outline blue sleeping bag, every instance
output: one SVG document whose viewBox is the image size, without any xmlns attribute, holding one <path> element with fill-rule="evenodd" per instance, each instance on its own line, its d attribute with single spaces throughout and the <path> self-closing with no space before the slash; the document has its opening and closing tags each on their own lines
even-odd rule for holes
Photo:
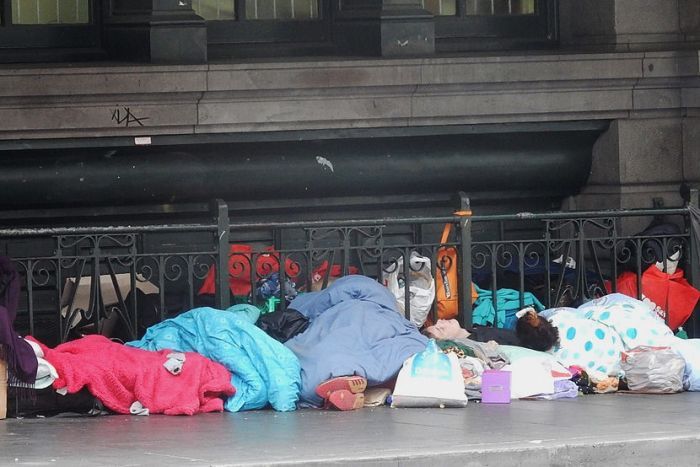
<svg viewBox="0 0 700 467">
<path fill-rule="evenodd" d="M 337 280 L 326 290 L 299 295 L 289 306 L 306 316 L 310 321 L 307 330 L 286 342 L 286 346 L 293 351 L 300 360 L 302 381 L 301 401 L 307 405 L 320 406 L 323 400 L 314 393 L 318 384 L 333 377 L 351 375 L 359 375 L 367 378 L 369 386 L 381 384 L 395 377 L 406 359 L 426 348 L 427 340 L 410 321 L 406 320 L 397 310 L 395 298 L 384 286 L 365 276 L 351 275 Z"/>
<path fill-rule="evenodd" d="M 183 352 L 193 351 L 225 366 L 232 374 L 232 383 L 236 390 L 235 395 L 227 399 L 224 406 L 225 410 L 232 412 L 264 408 L 269 402 L 278 411 L 295 411 L 301 385 L 299 361 L 289 349 L 252 324 L 249 311 L 251 305 L 236 305 L 225 311 L 208 308 L 198 308 L 150 327 L 142 339 L 126 344 L 135 347 L 152 351 L 167 349 Z"/>
</svg>

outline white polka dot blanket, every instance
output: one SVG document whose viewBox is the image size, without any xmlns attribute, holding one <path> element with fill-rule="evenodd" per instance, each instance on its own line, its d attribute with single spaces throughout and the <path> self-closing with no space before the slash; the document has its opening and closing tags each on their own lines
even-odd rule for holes
<svg viewBox="0 0 700 467">
<path fill-rule="evenodd" d="M 568 367 L 574 365 L 580 366 L 590 374 L 599 376 L 623 376 L 620 364 L 620 353 L 639 346 L 671 346 L 675 340 L 673 333 L 647 305 L 640 301 L 621 294 L 615 293 L 593 300 L 577 308 L 557 308 L 543 311 L 541 314 L 550 320 L 559 330 L 560 342 L 552 351 L 561 363 Z"/>
</svg>

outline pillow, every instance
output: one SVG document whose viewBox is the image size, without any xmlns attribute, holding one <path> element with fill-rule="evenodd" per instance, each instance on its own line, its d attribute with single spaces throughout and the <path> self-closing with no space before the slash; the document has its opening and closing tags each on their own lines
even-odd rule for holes
<svg viewBox="0 0 700 467">
<path fill-rule="evenodd" d="M 512 363 L 516 362 L 523 359 L 539 359 L 545 362 L 551 367 L 551 374 L 554 379 L 570 379 L 572 375 L 565 366 L 561 364 L 553 354 L 534 350 L 528 348 L 517 346 L 502 345 L 498 347 L 507 357 Z"/>
</svg>

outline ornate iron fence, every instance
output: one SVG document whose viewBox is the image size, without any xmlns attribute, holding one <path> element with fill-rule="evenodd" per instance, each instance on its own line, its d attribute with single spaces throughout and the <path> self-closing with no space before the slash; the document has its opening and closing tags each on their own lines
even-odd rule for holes
<svg viewBox="0 0 700 467">
<path fill-rule="evenodd" d="M 464 326 L 472 325 L 471 282 L 492 299 L 498 314 L 497 291 L 505 287 L 518 291 L 520 305 L 525 304 L 523 292 L 531 292 L 547 307 L 571 305 L 617 290 L 621 273 L 633 274 L 640 299 L 644 270 L 658 262 L 662 268 L 668 267 L 675 252 L 680 256 L 679 266 L 694 285 L 700 282 L 698 247 L 688 207 L 644 210 L 531 213 L 481 216 L 471 214 L 467 197 L 462 195 L 455 216 L 339 220 L 329 221 L 243 223 L 229 220 L 227 204 L 217 200 L 201 222 L 137 226 L 0 229 L 0 244 L 13 259 L 22 277 L 22 298 L 17 324 L 19 332 L 32 334 L 54 344 L 87 333 L 99 332 L 127 340 L 137 338 L 149 325 L 202 304 L 224 309 L 234 302 L 247 302 L 260 306 L 271 305 L 257 292 L 260 281 L 276 273 L 280 288 L 279 297 L 326 287 L 335 277 L 357 272 L 381 280 L 403 264 L 417 273 L 427 265 L 413 266 L 410 258 L 414 252 L 430 259 L 430 275 L 439 282 L 445 269 L 458 268 L 459 318 Z M 406 317 L 410 316 L 412 273 L 401 273 Z M 641 235 L 628 234 L 650 224 L 676 226 L 667 231 L 652 229 Z M 455 235 L 442 243 L 440 234 L 445 224 L 453 224 Z M 695 334 L 695 316 L 688 322 L 689 332 Z M 431 319 L 438 317 L 433 304 Z M 276 306 L 285 308 L 285 299 Z"/>
</svg>

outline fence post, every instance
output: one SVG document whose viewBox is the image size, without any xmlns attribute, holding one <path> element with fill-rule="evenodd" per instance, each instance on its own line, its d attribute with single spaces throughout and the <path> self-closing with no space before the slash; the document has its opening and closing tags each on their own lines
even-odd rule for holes
<svg viewBox="0 0 700 467">
<path fill-rule="evenodd" d="M 691 220 L 690 224 L 691 232 L 691 256 L 691 279 L 695 286 L 700 285 L 700 256 L 698 240 L 700 232 L 695 231 L 695 223 Z M 696 188 L 690 189 L 689 205 L 695 208 L 700 208 L 700 189 Z"/>
<path fill-rule="evenodd" d="M 470 200 L 466 193 L 460 191 L 458 194 L 460 206 L 459 211 L 455 214 L 460 216 L 459 226 L 460 228 L 460 263 L 461 277 L 459 283 L 459 304 L 460 308 L 459 312 L 461 325 L 465 328 L 471 328 L 472 324 L 472 311 L 471 290 L 472 272 L 471 249 L 472 240 L 470 219 L 471 213 Z"/>
<path fill-rule="evenodd" d="M 216 308 L 224 310 L 230 306 L 228 260 L 230 234 L 228 208 L 227 204 L 222 199 L 217 199 L 211 202 L 211 210 L 217 224 L 216 241 L 216 266 L 215 303 Z"/>
<path fill-rule="evenodd" d="M 690 263 L 690 283 L 697 288 L 700 284 L 700 243 L 698 240 L 700 237 L 700 231 L 697 230 L 699 226 L 694 222 L 692 213 L 688 212 L 690 232 L 690 255 L 689 259 Z M 691 316 L 689 329 L 687 329 L 689 336 L 693 338 L 699 337 L 700 333 L 700 318 L 697 305 L 695 311 Z M 700 189 L 696 188 L 691 188 L 689 192 L 689 196 L 688 205 L 696 208 L 700 208 Z"/>
</svg>

